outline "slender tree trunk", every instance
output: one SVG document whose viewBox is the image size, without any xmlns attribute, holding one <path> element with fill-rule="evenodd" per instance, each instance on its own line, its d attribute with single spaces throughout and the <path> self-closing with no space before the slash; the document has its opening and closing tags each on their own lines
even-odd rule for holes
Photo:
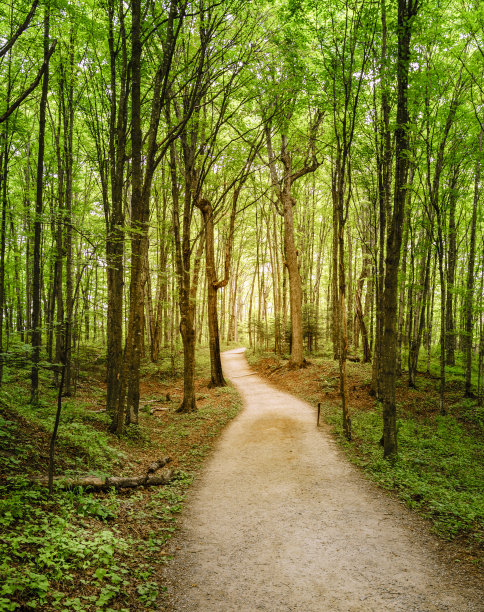
<svg viewBox="0 0 484 612">
<path fill-rule="evenodd" d="M 36 201 L 34 227 L 34 237 L 32 283 L 32 335 L 31 339 L 32 347 L 31 394 L 31 403 L 37 403 L 39 396 L 39 364 L 42 339 L 41 320 L 41 278 L 42 268 L 41 245 L 43 201 L 43 186 L 45 139 L 46 112 L 49 83 L 49 67 L 47 66 L 43 76 L 41 97 L 39 111 L 38 153 L 36 187 Z M 46 5 L 44 17 L 44 61 L 48 61 L 50 20 L 50 8 Z"/>
<path fill-rule="evenodd" d="M 346 363 L 348 347 L 347 317 L 346 298 L 346 286 L 344 256 L 344 232 L 345 228 L 344 219 L 343 203 L 341 201 L 338 210 L 338 217 L 339 235 L 338 239 L 339 259 L 338 275 L 339 281 L 339 292 L 340 302 L 339 306 L 340 316 L 340 336 L 339 359 L 340 381 L 340 391 L 342 402 L 343 431 L 347 440 L 351 440 L 352 435 L 351 430 L 351 421 L 349 409 L 349 396 L 346 367 Z"/>
<path fill-rule="evenodd" d="M 381 86 L 381 104 L 382 122 L 379 147 L 377 139 L 378 187 L 379 223 L 378 274 L 375 285 L 376 289 L 376 313 L 374 358 L 372 372 L 372 391 L 378 400 L 382 399 L 382 384 L 384 376 L 383 365 L 383 353 L 384 349 L 383 340 L 385 320 L 385 289 L 384 285 L 386 272 L 385 265 L 387 254 L 385 254 L 385 238 L 390 214 L 391 186 L 391 172 L 392 154 L 390 124 L 389 81 L 387 75 L 387 37 L 386 0 L 381 1 L 382 44 L 380 70 Z"/>
<path fill-rule="evenodd" d="M 72 244 L 73 240 L 72 229 L 73 172 L 73 152 L 74 92 L 74 35 L 71 25 L 69 60 L 69 80 L 67 84 L 67 109 L 64 109 L 65 160 L 66 185 L 65 202 L 65 216 L 64 220 L 65 230 L 66 272 L 66 307 L 68 312 L 73 313 L 74 309 L 73 298 L 74 285 Z M 65 353 L 65 376 L 64 380 L 65 394 L 69 397 L 72 393 L 73 375 L 72 377 L 70 345 L 72 341 L 72 329 L 77 324 L 72 321 L 70 325 L 65 329 L 67 349 Z"/>
<path fill-rule="evenodd" d="M 382 362 L 383 434 L 384 458 L 393 459 L 397 453 L 397 434 L 395 393 L 396 377 L 396 325 L 398 286 L 398 275 L 407 189 L 407 181 L 409 162 L 408 149 L 409 145 L 408 130 L 409 117 L 408 112 L 408 79 L 410 67 L 410 43 L 413 23 L 413 19 L 417 13 L 419 6 L 416 0 L 398 0 L 398 23 L 397 94 L 397 123 L 395 133 L 395 178 L 393 212 L 388 230 L 387 241 L 385 284 L 383 299 L 384 326 L 381 352 Z"/>
<path fill-rule="evenodd" d="M 332 316 L 332 332 L 333 358 L 338 361 L 340 353 L 340 323 L 338 293 L 338 232 L 339 222 L 337 205 L 334 204 L 337 202 L 337 195 L 336 174 L 334 174 L 332 180 L 333 218 L 332 251 L 331 274 Z"/>
<path fill-rule="evenodd" d="M 400 284 L 399 293 L 399 309 L 398 316 L 397 339 L 397 363 L 396 365 L 398 378 L 402 375 L 402 345 L 404 337 L 405 307 L 406 307 L 405 302 L 407 278 L 407 263 L 408 247 L 410 224 L 408 217 L 405 226 L 403 241 L 403 259 L 401 269 L 401 275 L 402 279 Z M 410 169 L 409 186 L 413 184 L 414 166 Z M 410 206 L 409 190 L 407 205 Z"/>
<path fill-rule="evenodd" d="M 483 380 L 484 370 L 484 317 L 480 316 L 479 319 L 479 344 L 478 361 L 477 384 L 477 402 L 480 407 L 484 404 Z M 484 272 L 482 264 L 481 267 L 481 279 L 479 295 L 479 309 L 481 313 L 483 312 L 484 280 Z M 484 241 L 481 257 L 481 261 L 484 261 Z"/>
<path fill-rule="evenodd" d="M 5 262 L 6 240 L 6 219 L 8 202 L 7 201 L 7 185 L 8 173 L 9 151 L 10 146 L 8 139 L 8 119 L 4 126 L 4 130 L 0 141 L 3 145 L 3 150 L 0 150 L 0 189 L 1 207 L 0 242 L 0 387 L 3 381 L 4 358 L 3 322 L 5 302 Z M 7 99 L 7 108 L 10 96 L 8 94 Z"/>
<path fill-rule="evenodd" d="M 427 308 L 427 304 L 430 281 L 431 247 L 429 244 L 427 254 L 422 260 L 421 267 L 421 280 L 420 285 L 422 288 L 419 294 L 419 298 L 416 304 L 415 326 L 415 331 L 411 322 L 410 326 L 411 337 L 409 339 L 408 366 L 408 386 L 412 388 L 416 388 L 416 377 L 419 353 L 425 325 L 425 315 Z"/>
<path fill-rule="evenodd" d="M 448 365 L 455 366 L 455 329 L 453 308 L 455 275 L 457 260 L 456 226 L 455 223 L 455 210 L 457 198 L 457 183 L 459 172 L 458 166 L 454 168 L 450 183 L 449 206 L 448 246 L 447 267 L 447 293 L 446 316 L 446 361 Z"/>
<path fill-rule="evenodd" d="M 120 402 L 121 386 L 123 375 L 122 366 L 124 275 L 124 234 L 123 189 L 125 162 L 127 102 L 128 97 L 127 86 L 127 48 L 124 21 L 124 9 L 119 11 L 119 34 L 121 47 L 119 77 L 119 87 L 117 81 L 118 73 L 114 26 L 118 21 L 115 11 L 114 0 L 109 0 L 108 5 L 109 29 L 108 41 L 110 54 L 111 91 L 109 146 L 110 160 L 109 172 L 110 180 L 110 195 L 108 191 L 106 178 L 103 196 L 105 202 L 106 228 L 107 290 L 107 312 L 106 331 L 107 367 L 106 374 L 107 392 L 106 409 L 111 418 L 110 430 L 121 432 L 124 426 L 124 398 Z"/>
<path fill-rule="evenodd" d="M 468 273 L 465 298 L 465 305 L 464 309 L 465 315 L 465 349 L 464 347 L 466 369 L 465 392 L 465 397 L 473 397 L 471 380 L 472 368 L 473 319 L 472 314 L 474 295 L 475 255 L 476 247 L 475 248 L 476 239 L 477 211 L 480 193 L 480 183 L 482 144 L 484 128 L 481 123 L 481 130 L 479 136 L 479 147 L 475 174 L 473 207 L 471 225 Z"/>
</svg>

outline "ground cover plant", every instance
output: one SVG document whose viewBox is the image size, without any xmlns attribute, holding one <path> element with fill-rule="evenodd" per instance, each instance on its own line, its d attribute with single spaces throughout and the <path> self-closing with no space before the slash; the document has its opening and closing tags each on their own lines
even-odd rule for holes
<svg viewBox="0 0 484 612">
<path fill-rule="evenodd" d="M 102 407 L 104 398 L 102 368 L 91 353 L 86 353 L 76 398 L 65 398 L 56 457 L 56 475 L 131 475 L 143 473 L 153 460 L 169 455 L 176 475 L 167 486 L 95 493 L 81 487 L 68 490 L 57 489 L 50 498 L 46 487 L 33 485 L 32 480 L 46 472 L 49 436 L 52 429 L 56 392 L 46 392 L 37 406 L 30 405 L 24 371 L 10 372 L 0 397 L 0 610 L 156 610 L 162 605 L 164 588 L 159 573 L 169 557 L 164 547 L 175 531 L 187 489 L 222 428 L 238 411 L 240 401 L 232 388 L 208 389 L 207 359 L 200 353 L 196 387 L 199 410 L 193 413 L 176 414 L 181 398 L 181 380 L 171 377 L 162 366 L 144 365 L 142 380 L 142 407 L 139 426 L 129 428 L 121 439 L 106 433 L 108 418 Z"/>
<path fill-rule="evenodd" d="M 419 374 L 416 390 L 407 388 L 403 376 L 397 387 L 399 451 L 398 457 L 393 463 L 383 459 L 380 441 L 382 433 L 381 408 L 370 393 L 371 366 L 353 362 L 348 372 L 353 439 L 350 443 L 345 438 L 342 425 L 337 362 L 326 358 L 313 358 L 308 368 L 295 372 L 286 367 L 286 361 L 267 353 L 250 355 L 250 360 L 256 369 L 276 385 L 299 396 L 315 406 L 320 402 L 322 416 L 352 461 L 358 465 L 381 486 L 393 492 L 410 507 L 429 519 L 436 533 L 457 545 L 456 558 L 465 558 L 481 566 L 484 558 L 484 412 L 473 399 L 462 399 L 463 383 L 457 372 L 447 392 L 448 414 L 442 417 L 439 412 L 438 380 L 430 374 Z"/>
</svg>

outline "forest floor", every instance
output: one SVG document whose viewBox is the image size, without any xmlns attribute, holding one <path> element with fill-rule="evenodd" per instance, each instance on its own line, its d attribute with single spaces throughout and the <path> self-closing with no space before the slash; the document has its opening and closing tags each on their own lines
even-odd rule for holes
<svg viewBox="0 0 484 612">
<path fill-rule="evenodd" d="M 59 490 L 49 499 L 45 488 L 32 486 L 32 480 L 46 474 L 49 443 L 55 409 L 55 389 L 49 389 L 49 377 L 43 372 L 42 400 L 36 408 L 29 404 L 28 369 L 10 370 L 0 394 L 0 611 L 41 609 L 83 612 L 119 610 L 126 612 L 163 609 L 165 588 L 160 578 L 162 568 L 171 558 L 166 546 L 175 531 L 186 493 L 220 432 L 239 410 L 241 401 L 233 388 L 209 389 L 207 376 L 208 352 L 200 351 L 196 382 L 198 411 L 189 415 L 175 412 L 182 399 L 183 380 L 169 374 L 165 359 L 163 367 L 145 363 L 141 388 L 140 425 L 129 428 L 126 436 L 120 439 L 106 432 L 109 419 L 103 410 L 105 399 L 104 362 L 95 349 L 83 357 L 75 398 L 65 398 L 56 452 L 56 475 L 134 476 L 144 474 L 152 462 L 166 456 L 173 458 L 168 467 L 175 470 L 175 479 L 166 486 L 93 493 L 83 489 Z"/>
<path fill-rule="evenodd" d="M 362 475 L 361 471 L 349 463 L 325 426 L 317 429 L 315 409 L 308 404 L 269 384 L 249 369 L 242 349 L 224 353 L 224 370 L 245 400 L 244 410 L 224 432 L 200 479 L 190 493 L 187 511 L 183 515 L 181 532 L 171 543 L 176 558 L 165 570 L 168 587 L 167 610 L 208 612 L 299 611 L 309 612 L 390 611 L 482 611 L 482 572 L 464 561 L 460 564 L 444 542 L 431 533 L 428 524 Z M 294 391 L 310 390 L 300 372 L 284 375 L 279 364 L 265 363 L 265 371 L 280 372 L 280 382 Z M 306 375 L 314 377 L 315 372 L 306 370 Z"/>
<path fill-rule="evenodd" d="M 200 349 L 197 359 L 197 413 L 183 415 L 175 413 L 183 395 L 179 364 L 165 358 L 158 364 L 143 364 L 140 427 L 130 427 L 122 440 L 106 433 L 108 418 L 103 409 L 105 397 L 103 348 L 99 346 L 82 354 L 75 397 L 64 399 L 56 456 L 56 475 L 136 475 L 144 473 L 151 462 L 169 454 L 177 477 L 167 486 L 95 494 L 85 490 L 58 491 L 49 499 L 44 488 L 32 486 L 32 479 L 46 472 L 49 439 L 57 402 L 48 371 L 43 372 L 42 400 L 37 407 L 29 405 L 28 364 L 8 369 L 0 395 L 0 612 L 14 610 L 118 611 L 167 610 L 340 610 L 479 610 L 482 546 L 482 512 L 466 498 L 445 500 L 445 493 L 438 491 L 439 534 L 453 538 L 453 544 L 429 533 L 429 525 L 368 481 L 350 464 L 337 444 L 339 417 L 336 364 L 320 359 L 301 371 L 290 371 L 279 358 L 251 356 L 261 374 L 274 385 L 251 392 L 266 415 L 246 409 L 224 435 L 201 481 L 198 477 L 222 431 L 240 409 L 239 395 L 234 387 L 208 389 L 208 350 Z M 431 507 L 425 486 L 404 488 L 406 473 L 388 469 L 385 463 L 368 455 L 382 456 L 377 443 L 381 430 L 381 416 L 373 412 L 374 401 L 368 397 L 368 368 L 360 364 L 349 364 L 355 444 L 348 445 L 339 439 L 349 456 L 387 488 L 396 490 L 408 505 L 423 511 Z M 453 407 L 476 446 L 462 446 L 466 437 L 454 428 L 437 437 L 446 451 L 445 479 L 463 473 L 468 481 L 455 484 L 456 496 L 481 476 L 475 471 L 482 468 L 482 426 L 474 407 L 456 400 Z M 419 433 L 436 419 L 435 380 L 421 378 L 418 392 L 399 387 L 399 414 L 405 410 L 420 419 Z M 211 527 L 225 539 L 225 544 L 215 537 L 188 536 L 186 529 L 195 524 Z M 257 380 L 249 370 L 235 375 L 227 361 L 226 370 L 247 401 L 242 385 Z M 322 400 L 324 417 L 335 426 L 315 429 L 315 403 Z M 274 386 L 291 391 L 314 405 L 287 403 Z M 429 443 L 436 436 L 415 435 L 401 424 L 402 455 L 410 435 Z M 207 478 L 218 463 L 220 488 L 207 487 Z M 434 461 L 438 448 L 429 446 L 430 460 L 419 450 L 418 465 Z M 388 566 L 402 570 L 401 580 L 390 584 Z M 326 506 L 333 499 L 345 500 L 340 513 Z M 193 564 L 206 566 L 208 575 L 192 574 Z M 392 533 L 380 543 L 382 528 Z M 316 604 L 324 595 L 328 608 Z M 198 556 L 205 548 L 210 559 Z M 438 421 L 440 429 L 452 421 Z M 462 447 L 453 449 L 454 437 Z M 455 517 L 450 507 L 458 505 Z"/>
</svg>

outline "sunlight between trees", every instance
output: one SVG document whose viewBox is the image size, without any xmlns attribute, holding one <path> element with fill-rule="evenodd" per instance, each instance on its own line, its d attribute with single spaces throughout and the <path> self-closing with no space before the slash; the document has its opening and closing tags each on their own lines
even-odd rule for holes
<svg viewBox="0 0 484 612">
<path fill-rule="evenodd" d="M 225 386 L 220 357 L 220 342 L 235 342 L 287 356 L 289 368 L 303 368 L 313 353 L 328 353 L 338 361 L 344 434 L 352 436 L 346 364 L 348 359 L 372 362 L 371 392 L 382 406 L 384 457 L 394 458 L 398 451 L 395 388 L 399 377 L 415 387 L 418 367 L 429 370 L 432 355 L 439 359 L 440 413 L 446 414 L 446 372 L 461 367 L 467 396 L 482 402 L 484 342 L 483 283 L 484 248 L 481 171 L 484 109 L 484 9 L 478 1 L 424 2 L 417 0 L 286 0 L 270 1 L 108 0 L 0 2 L 0 195 L 0 385 L 5 367 L 31 362 L 31 402 L 39 402 L 39 371 L 47 371 L 59 391 L 59 419 L 63 395 L 76 393 L 76 353 L 82 345 L 102 346 L 106 356 L 106 402 L 111 431 L 121 435 L 127 426 L 138 423 L 141 360 L 172 360 L 183 354 L 183 398 L 179 412 L 196 411 L 194 376 L 196 344 L 210 345 L 211 386 Z"/>
</svg>

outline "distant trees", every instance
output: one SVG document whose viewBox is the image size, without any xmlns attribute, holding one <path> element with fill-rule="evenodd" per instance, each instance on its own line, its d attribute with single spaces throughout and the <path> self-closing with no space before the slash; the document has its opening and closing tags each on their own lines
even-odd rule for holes
<svg viewBox="0 0 484 612">
<path fill-rule="evenodd" d="M 415 387 L 419 370 L 432 370 L 441 380 L 440 412 L 447 411 L 446 380 L 450 369 L 462 372 L 467 397 L 482 390 L 483 335 L 482 288 L 482 70 L 483 62 L 482 15 L 473 3 L 451 3 L 447 8 L 414 0 L 375 3 L 361 0 L 279 3 L 135 0 L 127 4 L 113 0 L 82 7 L 35 1 L 1 8 L 0 85 L 0 381 L 12 361 L 29 362 L 32 401 L 38 400 L 44 371 L 58 387 L 65 366 L 65 393 L 76 393 L 75 350 L 94 343 L 106 358 L 106 404 L 112 432 L 137 423 L 143 358 L 169 361 L 171 373 L 178 374 L 179 356 L 183 355 L 184 396 L 179 410 L 196 410 L 195 359 L 197 342 L 210 346 L 212 386 L 225 384 L 219 352 L 224 341 L 242 342 L 287 356 L 292 367 L 302 367 L 315 351 L 338 360 L 345 436 L 352 436 L 345 363 L 349 357 L 372 363 L 372 390 L 384 413 L 384 455 L 391 459 L 397 452 L 395 388 L 398 375 Z M 440 361 L 435 373 L 432 357 Z"/>
</svg>

